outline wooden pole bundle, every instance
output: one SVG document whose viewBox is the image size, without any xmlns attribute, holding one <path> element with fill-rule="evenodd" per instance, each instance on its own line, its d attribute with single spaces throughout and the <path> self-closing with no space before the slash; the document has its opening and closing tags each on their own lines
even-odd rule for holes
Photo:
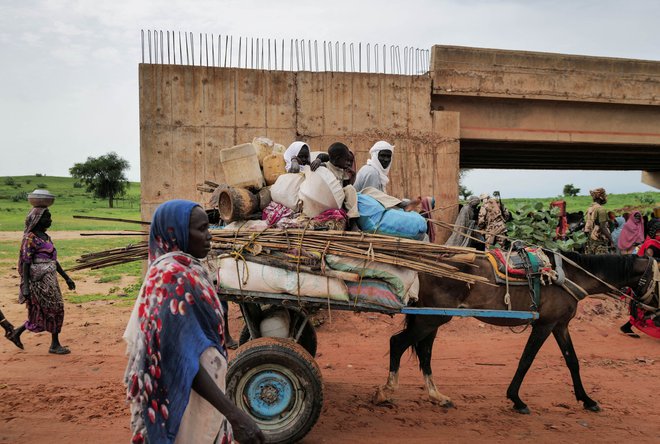
<svg viewBox="0 0 660 444">
<path fill-rule="evenodd" d="M 236 257 L 242 257 L 246 260 L 260 257 L 276 266 L 286 267 L 287 261 L 301 271 L 305 268 L 301 252 L 316 252 L 322 256 L 329 254 L 344 257 L 365 260 L 365 267 L 370 262 L 374 262 L 394 265 L 437 276 L 459 280 L 469 283 L 486 282 L 482 277 L 459 271 L 455 263 L 473 263 L 475 256 L 484 254 L 472 248 L 453 247 L 382 235 L 347 231 L 309 231 L 301 229 L 267 229 L 260 232 L 225 230 L 212 230 L 212 248 L 215 254 L 232 254 Z M 77 260 L 78 264 L 69 270 L 96 269 L 146 259 L 148 255 L 147 242 L 142 242 L 124 247 L 83 255 Z M 270 253 L 289 253 L 289 259 L 283 259 L 282 255 L 275 256 Z"/>
<path fill-rule="evenodd" d="M 277 229 L 269 229 L 259 232 L 245 232 L 229 230 L 213 231 L 213 246 L 216 250 L 257 255 L 264 249 L 279 251 L 313 251 L 345 257 L 365 260 L 365 264 L 369 262 L 376 262 L 399 266 L 441 277 L 446 277 L 471 283 L 487 281 L 480 277 L 461 272 L 452 263 L 470 263 L 477 254 L 484 254 L 472 248 L 453 247 L 388 236 L 358 232 L 332 231 L 308 231 L 300 229 L 281 230 Z"/>
</svg>

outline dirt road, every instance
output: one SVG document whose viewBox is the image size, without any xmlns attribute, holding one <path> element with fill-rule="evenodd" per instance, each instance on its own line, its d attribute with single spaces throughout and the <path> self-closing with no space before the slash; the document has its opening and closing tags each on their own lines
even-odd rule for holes
<svg viewBox="0 0 660 444">
<path fill-rule="evenodd" d="M 604 408 L 599 414 L 584 411 L 573 398 L 569 375 L 556 344 L 549 342 L 543 347 L 522 388 L 522 396 L 533 412 L 526 417 L 512 412 L 504 395 L 527 336 L 484 325 L 475 320 L 457 320 L 442 328 L 432 357 L 436 381 L 443 392 L 453 398 L 457 408 L 448 410 L 430 404 L 425 397 L 416 361 L 404 357 L 396 405 L 378 408 L 369 402 L 377 385 L 383 383 L 387 374 L 389 336 L 400 328 L 402 317 L 334 312 L 319 329 L 319 352 L 317 360 L 322 370 L 325 384 L 325 404 L 319 421 L 304 443 L 356 442 L 509 442 L 533 440 L 537 442 L 623 442 L 658 442 L 660 438 L 660 413 L 655 407 L 660 360 L 660 342 L 646 336 L 634 341 L 616 332 L 623 318 L 611 302 L 585 301 L 571 327 L 587 390 Z M 68 304 L 62 339 L 74 352 L 66 357 L 47 354 L 49 338 L 44 334 L 24 336 L 25 352 L 3 339 L 0 344 L 0 443 L 34 442 L 64 443 L 75 442 L 128 442 L 128 415 L 121 381 L 125 365 L 124 348 L 121 338 L 131 307 L 106 302 L 96 302 L 79 305 Z M 17 323 L 24 318 L 23 307 L 11 303 L 10 283 L 3 277 L 0 304 L 9 318 Z M 231 329 L 236 333 L 241 324 L 238 311 L 231 309 Z"/>
</svg>

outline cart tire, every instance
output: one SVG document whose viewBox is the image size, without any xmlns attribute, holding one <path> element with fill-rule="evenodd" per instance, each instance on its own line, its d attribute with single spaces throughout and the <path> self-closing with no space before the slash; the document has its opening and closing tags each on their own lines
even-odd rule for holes
<svg viewBox="0 0 660 444">
<path fill-rule="evenodd" d="M 317 352 L 317 338 L 315 330 L 310 321 L 305 326 L 298 342 L 312 357 L 315 357 Z M 244 326 L 239 337 L 239 345 L 243 345 L 252 339 L 247 325 Z M 263 313 L 266 317 L 270 309 L 268 309 Z"/>
<path fill-rule="evenodd" d="M 247 343 L 239 348 L 234 359 L 230 362 L 227 377 L 227 393 L 237 406 L 252 417 L 265 435 L 267 443 L 287 443 L 299 441 L 310 431 L 317 421 L 322 410 L 323 398 L 323 384 L 320 369 L 314 360 L 302 346 L 288 339 L 272 338 L 258 338 Z"/>
</svg>

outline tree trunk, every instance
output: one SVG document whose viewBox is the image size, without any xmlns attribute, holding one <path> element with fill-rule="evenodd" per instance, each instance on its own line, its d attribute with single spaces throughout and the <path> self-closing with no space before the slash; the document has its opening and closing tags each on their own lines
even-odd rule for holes
<svg viewBox="0 0 660 444">
<path fill-rule="evenodd" d="M 109 208 L 113 208 L 113 196 L 111 193 L 109 196 Z"/>
</svg>

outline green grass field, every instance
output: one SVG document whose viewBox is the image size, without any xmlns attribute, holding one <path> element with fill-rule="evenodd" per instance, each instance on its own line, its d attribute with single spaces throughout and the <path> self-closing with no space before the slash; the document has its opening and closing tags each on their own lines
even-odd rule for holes
<svg viewBox="0 0 660 444">
<path fill-rule="evenodd" d="M 15 231 L 23 229 L 25 216 L 31 207 L 27 200 L 27 194 L 38 188 L 46 188 L 56 196 L 55 202 L 50 208 L 53 219 L 52 230 L 94 231 L 132 229 L 140 229 L 139 225 L 115 222 L 74 219 L 72 215 L 82 215 L 140 220 L 140 183 L 131 183 L 124 198 L 115 202 L 115 208 L 109 208 L 107 200 L 97 199 L 85 191 L 85 187 L 78 188 L 73 185 L 78 181 L 70 177 L 40 176 L 28 176 L 0 177 L 0 231 Z"/>
</svg>

